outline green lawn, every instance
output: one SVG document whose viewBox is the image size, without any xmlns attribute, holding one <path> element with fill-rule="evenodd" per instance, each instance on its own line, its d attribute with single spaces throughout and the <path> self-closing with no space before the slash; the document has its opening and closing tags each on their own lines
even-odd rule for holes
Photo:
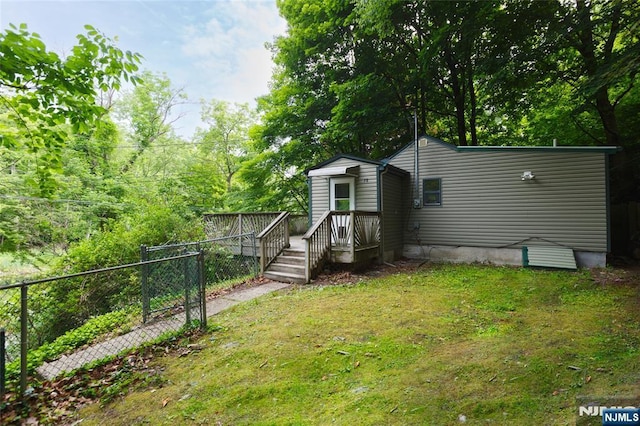
<svg viewBox="0 0 640 426">
<path fill-rule="evenodd" d="M 575 424 L 577 412 L 576 396 L 640 396 L 640 318 L 638 282 L 613 279 L 620 274 L 600 271 L 575 273 L 478 266 L 428 265 L 413 271 L 362 280 L 356 284 L 320 287 L 304 286 L 237 306 L 214 318 L 221 328 L 198 341 L 202 350 L 187 356 L 164 356 L 153 361 L 163 370 L 163 386 L 133 392 L 106 406 L 93 405 L 76 414 L 82 425 L 176 425 L 180 424 L 233 425 L 328 424 L 361 425 L 460 424 L 463 415 L 466 424 L 548 425 Z"/>
</svg>

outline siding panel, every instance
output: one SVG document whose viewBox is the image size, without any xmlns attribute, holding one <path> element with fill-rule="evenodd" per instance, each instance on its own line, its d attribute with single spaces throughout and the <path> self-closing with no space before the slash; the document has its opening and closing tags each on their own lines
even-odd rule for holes
<svg viewBox="0 0 640 426">
<path fill-rule="evenodd" d="M 360 166 L 360 171 L 359 176 L 355 178 L 355 207 L 357 210 L 372 211 L 378 211 L 377 182 L 377 165 L 345 158 L 340 158 L 324 167 Z M 314 224 L 330 207 L 330 194 L 329 190 L 330 178 L 322 176 L 310 177 L 311 191 L 311 197 L 312 219 Z"/>
<path fill-rule="evenodd" d="M 439 245 L 516 248 L 525 245 L 551 245 L 566 246 L 578 250 L 607 252 L 607 238 L 605 154 L 592 152 L 544 151 L 498 151 L 459 152 L 437 143 L 430 143 L 419 151 L 420 178 L 442 178 L 442 205 L 422 208 L 411 212 L 411 222 L 420 229 L 406 234 L 406 242 Z M 409 189 L 413 194 L 413 147 L 410 146 L 390 160 L 391 164 L 409 171 L 412 175 Z M 521 181 L 523 171 L 533 171 L 535 180 Z"/>
<path fill-rule="evenodd" d="M 406 218 L 405 197 L 406 189 L 402 186 L 406 187 L 406 183 L 402 177 L 395 174 L 387 173 L 382 174 L 382 192 L 381 196 L 382 200 L 383 238 L 384 252 L 395 251 L 394 258 L 401 256 L 404 242 L 403 236 Z"/>
<path fill-rule="evenodd" d="M 329 180 L 323 177 L 313 177 L 309 178 L 311 187 L 311 198 L 310 202 L 312 211 L 312 223 L 316 223 L 317 221 L 328 208 L 329 206 Z"/>
</svg>

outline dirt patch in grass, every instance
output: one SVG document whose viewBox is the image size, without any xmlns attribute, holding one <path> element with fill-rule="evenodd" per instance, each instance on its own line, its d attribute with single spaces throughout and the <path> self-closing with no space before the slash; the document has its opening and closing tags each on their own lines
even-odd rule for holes
<svg viewBox="0 0 640 426">
<path fill-rule="evenodd" d="M 617 268 L 595 269 L 591 270 L 591 275 L 596 283 L 600 285 L 619 285 L 634 286 L 640 288 L 640 265 L 628 265 L 626 266 Z"/>
<path fill-rule="evenodd" d="M 378 278 L 397 273 L 408 273 L 416 270 L 420 267 L 426 264 L 424 261 L 404 259 L 391 263 L 383 263 L 385 264 L 372 263 L 364 267 L 355 268 L 349 265 L 344 265 L 330 264 L 320 273 L 318 277 L 311 281 L 311 285 L 319 286 L 336 285 L 344 285 L 355 284 L 366 279 Z"/>
</svg>

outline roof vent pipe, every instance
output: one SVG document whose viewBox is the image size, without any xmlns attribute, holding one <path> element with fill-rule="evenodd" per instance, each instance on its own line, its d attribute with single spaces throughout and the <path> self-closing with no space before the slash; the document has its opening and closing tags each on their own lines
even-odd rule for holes
<svg viewBox="0 0 640 426">
<path fill-rule="evenodd" d="M 557 147 L 557 139 L 554 138 L 553 141 L 553 147 Z"/>
</svg>

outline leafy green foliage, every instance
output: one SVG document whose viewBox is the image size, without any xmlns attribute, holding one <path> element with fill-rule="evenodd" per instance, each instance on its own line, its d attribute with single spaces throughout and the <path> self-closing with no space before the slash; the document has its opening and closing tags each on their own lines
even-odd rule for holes
<svg viewBox="0 0 640 426">
<path fill-rule="evenodd" d="M 171 111 L 187 97 L 182 90 L 172 86 L 170 81 L 166 75 L 159 75 L 146 71 L 141 75 L 142 83 L 137 85 L 132 92 L 126 95 L 118 107 L 119 116 L 127 122 L 129 129 L 129 142 L 134 145 L 133 153 L 121 169 L 125 174 L 134 164 L 139 157 L 154 143 L 166 143 L 174 139 L 172 124 L 180 117 L 171 117 Z"/>
<path fill-rule="evenodd" d="M 201 155 L 203 155 L 225 180 L 227 193 L 231 191 L 233 177 L 237 173 L 241 163 L 248 158 L 251 148 L 248 137 L 249 127 L 254 124 L 257 118 L 255 112 L 251 110 L 247 104 L 231 104 L 224 101 L 212 100 L 208 103 L 202 102 L 202 119 L 209 127 L 205 129 L 199 129 L 194 139 L 198 142 Z"/>
<path fill-rule="evenodd" d="M 637 116 L 621 113 L 624 104 L 635 105 L 638 89 L 638 67 L 637 2 L 583 1 L 572 3 L 553 1 L 428 2 L 396 0 L 374 2 L 357 0 L 351 2 L 282 0 L 278 7 L 290 26 L 289 34 L 278 39 L 271 45 L 278 68 L 271 93 L 260 101 L 264 113 L 262 138 L 273 150 L 297 141 L 298 157 L 309 161 L 301 169 L 340 152 L 382 158 L 413 137 L 413 112 L 417 114 L 418 130 L 463 145 L 491 144 L 495 145 L 548 144 L 555 138 L 562 144 L 615 144 L 631 147 L 639 140 L 624 130 L 638 122 Z"/>
<path fill-rule="evenodd" d="M 138 268 L 129 268 L 120 270 L 90 275 L 78 278 L 63 279 L 31 290 L 29 301 L 32 314 L 32 343 L 35 347 L 51 341 L 66 332 L 83 324 L 88 318 L 138 303 L 140 280 Z M 140 258 L 140 245 L 158 245 L 174 242 L 204 240 L 203 224 L 197 219 L 185 219 L 170 208 L 151 205 L 146 209 L 125 216 L 105 230 L 71 246 L 66 255 L 58 259 L 50 271 L 51 275 L 57 276 L 139 262 Z"/>
<path fill-rule="evenodd" d="M 305 160 L 299 158 L 295 160 L 287 155 L 296 144 L 292 142 L 281 148 L 279 152 L 267 151 L 263 152 L 243 162 L 238 172 L 239 183 L 238 190 L 230 193 L 227 201 L 231 211 L 277 211 L 306 212 L 308 189 L 305 179 L 297 165 Z"/>
<path fill-rule="evenodd" d="M 3 90 L 0 100 L 3 108 L 4 120 L 0 121 L 0 146 L 16 149 L 23 147 L 36 155 L 36 173 L 41 193 L 47 195 L 55 190 L 50 172 L 62 170 L 61 151 L 70 135 L 89 131 L 94 122 L 105 114 L 107 110 L 96 103 L 96 91 L 106 91 L 111 88 L 119 89 L 123 81 L 139 82 L 139 78 L 132 74 L 138 69 L 141 55 L 122 51 L 113 45 L 113 41 L 90 26 L 86 26 L 87 34 L 77 36 L 78 44 L 71 49 L 71 54 L 64 59 L 54 52 L 48 51 L 38 34 L 29 32 L 25 23 L 17 27 L 13 24 L 0 35 L 0 86 Z"/>
<path fill-rule="evenodd" d="M 577 104 L 579 110 L 586 110 L 596 114 L 601 122 L 597 133 L 603 133 L 603 138 L 598 134 L 598 143 L 612 145 L 632 145 L 621 137 L 621 131 L 618 121 L 622 118 L 616 111 L 618 104 L 633 91 L 638 82 L 640 63 L 637 59 L 640 51 L 640 38 L 637 31 L 637 17 L 640 12 L 640 6 L 637 2 L 591 1 L 580 0 L 573 4 L 563 4 L 561 23 L 570 30 L 568 37 L 564 37 L 560 43 L 559 55 L 552 55 L 550 59 L 556 61 L 564 54 L 571 59 L 563 61 L 564 67 L 559 69 L 560 76 L 571 82 L 576 89 L 574 98 L 583 101 Z"/>
<path fill-rule="evenodd" d="M 50 198 L 39 197 L 40 190 L 36 173 L 38 155 L 22 150 L 11 150 L 0 147 L 0 168 L 6 172 L 0 176 L 0 185 L 3 189 L 3 197 L 0 201 L 0 250 L 11 251 L 34 248 L 52 247 L 57 250 L 63 250 L 71 243 L 80 240 L 104 227 L 108 220 L 114 219 L 126 209 L 121 188 L 113 181 L 113 152 L 119 140 L 119 133 L 115 125 L 106 116 L 96 122 L 93 132 L 70 137 L 60 154 L 61 160 L 65 165 L 64 170 L 51 177 L 54 190 Z"/>
</svg>

